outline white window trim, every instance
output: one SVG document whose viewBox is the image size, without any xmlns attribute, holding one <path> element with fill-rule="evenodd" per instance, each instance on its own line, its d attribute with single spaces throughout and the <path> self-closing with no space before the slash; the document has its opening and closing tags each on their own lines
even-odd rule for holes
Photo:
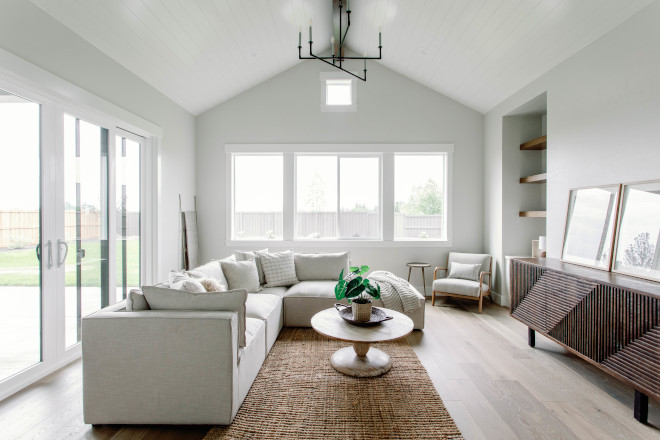
<svg viewBox="0 0 660 440">
<path fill-rule="evenodd" d="M 261 246 L 282 247 L 325 247 L 334 248 L 359 247 L 372 248 L 395 247 L 453 247 L 453 211 L 452 196 L 453 144 L 412 144 L 229 144 L 225 144 L 226 164 L 226 247 L 257 247 Z M 374 239 L 366 240 L 334 239 L 294 239 L 295 197 L 295 153 L 327 154 L 332 155 L 342 154 L 377 153 L 382 154 L 381 165 L 381 240 Z M 405 154 L 446 153 L 446 167 L 444 187 L 446 208 L 445 225 L 447 233 L 445 240 L 394 239 L 394 179 L 385 179 L 385 176 L 394 176 L 394 157 L 396 153 Z M 232 172 L 232 153 L 249 154 L 283 154 L 284 181 L 283 226 L 283 240 L 232 240 L 233 223 L 232 218 L 233 197 Z"/>
<path fill-rule="evenodd" d="M 357 104 L 357 79 L 339 70 L 335 72 L 320 72 L 320 96 L 321 94 L 320 103 L 321 101 L 320 108 L 322 112 L 356 112 L 358 107 Z M 338 79 L 351 81 L 352 105 L 327 105 L 327 83 L 326 85 L 327 80 L 338 80 Z"/>
<path fill-rule="evenodd" d="M 311 152 L 303 152 L 299 151 L 293 154 L 293 177 L 294 181 L 293 194 L 293 228 L 292 241 L 298 242 L 303 241 L 310 241 L 316 243 L 330 241 L 353 242 L 361 241 L 368 242 L 379 242 L 383 241 L 383 185 L 383 156 L 382 152 L 339 153 L 321 152 L 323 153 Z M 297 155 L 312 156 L 331 156 L 337 158 L 337 222 L 341 222 L 339 218 L 341 198 L 340 196 L 341 182 L 340 175 L 341 171 L 340 162 L 341 158 L 378 158 L 378 171 L 379 189 L 378 200 L 380 224 L 379 225 L 379 237 L 359 240 L 353 239 L 349 237 L 314 239 L 302 238 L 295 238 L 297 211 Z M 338 223 L 336 226 L 338 232 L 341 232 Z"/>
</svg>

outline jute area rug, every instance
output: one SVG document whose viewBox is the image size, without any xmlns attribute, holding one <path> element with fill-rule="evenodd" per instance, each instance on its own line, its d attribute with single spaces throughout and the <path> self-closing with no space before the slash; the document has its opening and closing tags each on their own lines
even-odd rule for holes
<svg viewBox="0 0 660 440">
<path fill-rule="evenodd" d="M 284 328 L 274 345 L 232 424 L 228 426 L 211 428 L 204 440 L 231 439 L 324 439 L 356 439 L 374 440 L 397 439 L 462 439 L 461 435 L 415 353 L 405 340 L 376 344 L 376 347 L 391 355 L 393 368 L 383 376 L 372 378 L 355 378 L 337 372 L 330 364 L 330 356 L 338 349 L 350 344 L 345 342 L 330 340 L 307 328 Z"/>
</svg>

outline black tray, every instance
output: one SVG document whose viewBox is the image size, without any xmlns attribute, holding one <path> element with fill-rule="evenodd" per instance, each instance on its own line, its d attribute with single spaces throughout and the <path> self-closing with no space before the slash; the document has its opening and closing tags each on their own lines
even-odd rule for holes
<svg viewBox="0 0 660 440">
<path fill-rule="evenodd" d="M 372 306 L 371 316 L 369 321 L 357 321 L 353 320 L 352 307 L 340 303 L 336 303 L 335 306 L 339 313 L 340 317 L 350 324 L 358 326 L 373 326 L 385 321 L 393 319 L 391 316 L 387 316 L 385 312 L 379 308 Z M 344 307 L 341 309 L 338 307 Z"/>
</svg>

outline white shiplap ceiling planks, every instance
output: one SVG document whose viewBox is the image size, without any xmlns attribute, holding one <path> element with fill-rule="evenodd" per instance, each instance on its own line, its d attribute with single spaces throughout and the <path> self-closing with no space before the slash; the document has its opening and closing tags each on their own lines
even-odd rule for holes
<svg viewBox="0 0 660 440">
<path fill-rule="evenodd" d="M 347 41 L 348 49 L 360 54 L 377 55 L 378 28 L 383 27 L 383 65 L 481 112 L 486 112 L 513 93 L 569 57 L 649 4 L 650 0 L 353 0 L 351 29 Z M 297 34 L 300 26 L 303 30 L 303 52 L 307 48 L 308 20 L 312 19 L 316 53 L 329 49 L 333 0 L 31 0 L 39 7 L 116 61 L 194 114 L 198 114 L 297 64 Z"/>
</svg>

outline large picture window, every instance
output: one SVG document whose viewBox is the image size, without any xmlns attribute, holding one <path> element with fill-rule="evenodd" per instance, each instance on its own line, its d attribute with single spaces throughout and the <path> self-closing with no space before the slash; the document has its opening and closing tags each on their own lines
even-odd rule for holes
<svg viewBox="0 0 660 440">
<path fill-rule="evenodd" d="M 380 157 L 376 155 L 353 156 L 349 155 L 302 155 L 296 155 L 296 239 L 380 239 L 380 226 L 381 222 L 380 207 Z"/>
<path fill-rule="evenodd" d="M 452 144 L 322 144 L 310 145 L 266 144 L 246 145 L 226 145 L 227 159 L 227 241 L 256 241 L 275 240 L 302 245 L 306 242 L 343 243 L 350 240 L 357 246 L 371 246 L 373 242 L 388 242 L 392 246 L 424 245 L 437 246 L 451 245 L 450 190 Z"/>
<path fill-rule="evenodd" d="M 394 160 L 395 171 L 394 236 L 395 240 L 425 240 L 429 239 L 442 240 L 446 239 L 445 214 L 445 154 L 396 154 Z"/>
<path fill-rule="evenodd" d="M 240 154 L 233 157 L 233 228 L 232 239 L 237 240 L 261 240 L 282 239 L 283 235 L 283 159 L 281 154 Z"/>
</svg>

